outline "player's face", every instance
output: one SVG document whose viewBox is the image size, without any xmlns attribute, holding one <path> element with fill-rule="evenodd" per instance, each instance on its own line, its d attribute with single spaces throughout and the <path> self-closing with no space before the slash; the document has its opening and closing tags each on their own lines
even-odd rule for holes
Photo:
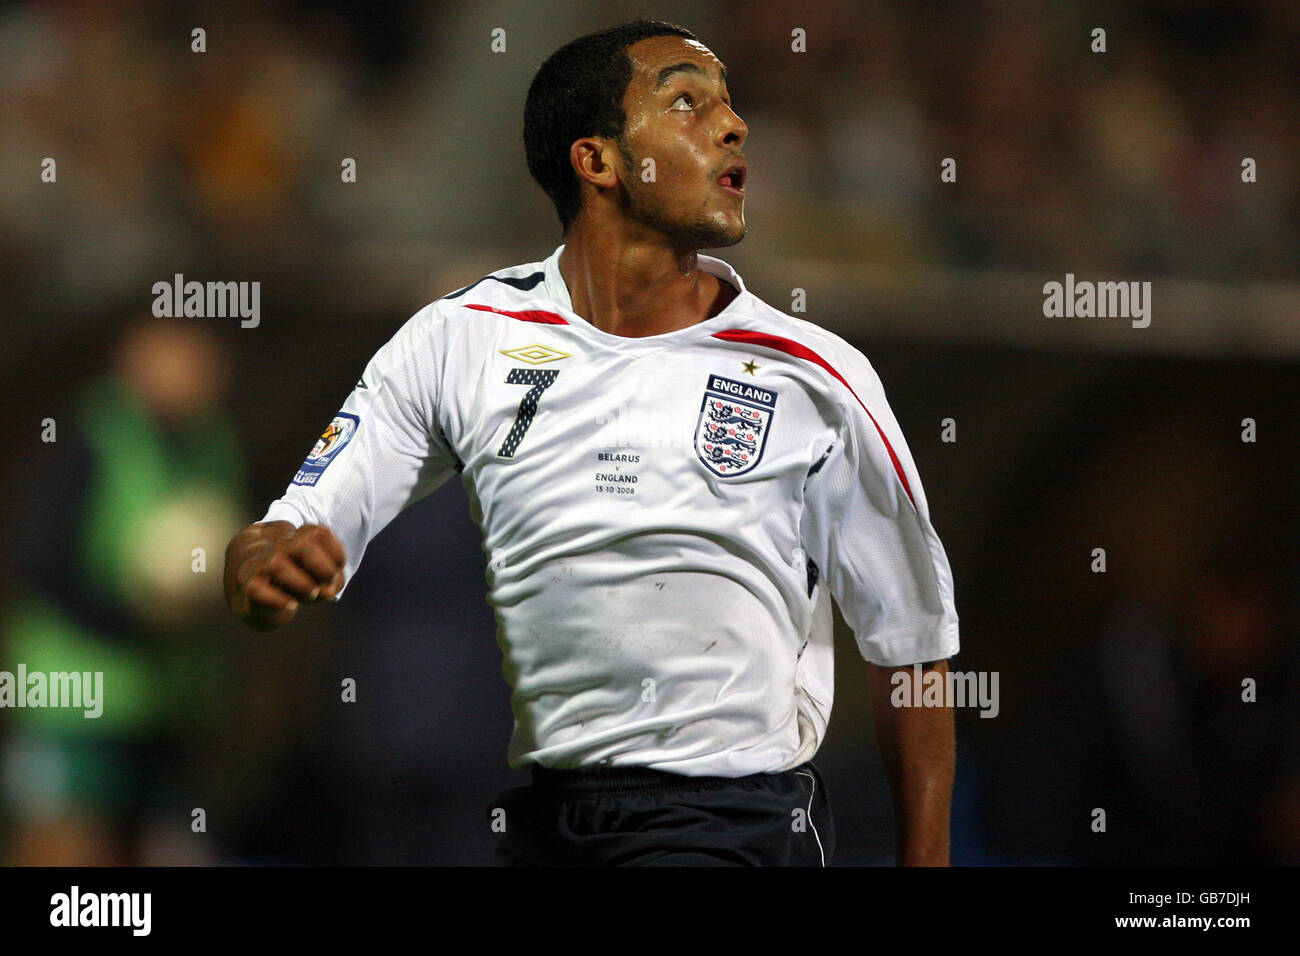
<svg viewBox="0 0 1300 956">
<path fill-rule="evenodd" d="M 639 41 L 628 48 L 635 70 L 624 97 L 623 180 L 628 198 L 628 216 L 696 248 L 714 248 L 735 245 L 745 236 L 743 150 L 748 127 L 732 109 L 720 60 L 702 44 L 674 36 L 659 36 Z"/>
</svg>

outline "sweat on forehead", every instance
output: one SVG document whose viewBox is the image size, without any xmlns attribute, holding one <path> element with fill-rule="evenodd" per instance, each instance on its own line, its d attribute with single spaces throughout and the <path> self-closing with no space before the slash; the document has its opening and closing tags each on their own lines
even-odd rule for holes
<svg viewBox="0 0 1300 956">
<path fill-rule="evenodd" d="M 674 64 L 681 62 L 696 65 L 710 72 L 716 69 L 726 79 L 726 68 L 712 51 L 700 42 L 676 36 L 656 36 L 639 41 L 628 48 L 629 55 L 637 66 L 639 72 L 649 72 L 655 80 L 661 71 Z"/>
</svg>

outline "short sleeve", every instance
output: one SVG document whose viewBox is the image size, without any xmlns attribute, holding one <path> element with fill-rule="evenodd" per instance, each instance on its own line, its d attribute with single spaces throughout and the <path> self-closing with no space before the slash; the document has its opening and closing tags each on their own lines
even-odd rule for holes
<svg viewBox="0 0 1300 956">
<path fill-rule="evenodd" d="M 806 480 L 801 531 L 804 548 L 820 569 L 866 660 L 882 666 L 898 666 L 948 658 L 959 650 L 958 625 L 950 566 L 942 544 L 931 522 L 922 485 L 908 448 L 875 371 L 860 352 L 843 342 L 834 357 L 834 379 L 828 385 L 842 413 L 838 434 Z"/>
<path fill-rule="evenodd" d="M 446 344 L 444 321 L 434 303 L 417 313 L 378 351 L 364 369 L 360 381 L 311 450 L 282 497 L 273 502 L 262 521 L 284 520 L 296 525 L 319 524 L 331 529 L 345 550 L 345 588 L 359 566 L 367 544 L 403 510 L 437 489 L 461 467 L 438 422 Z"/>
</svg>

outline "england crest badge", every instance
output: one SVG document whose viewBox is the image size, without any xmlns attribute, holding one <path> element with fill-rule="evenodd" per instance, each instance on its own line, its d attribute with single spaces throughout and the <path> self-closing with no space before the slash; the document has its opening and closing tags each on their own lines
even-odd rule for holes
<svg viewBox="0 0 1300 956">
<path fill-rule="evenodd" d="M 709 470 L 722 477 L 733 477 L 751 471 L 759 462 L 770 430 L 777 394 L 773 390 L 711 374 L 704 395 L 695 436 L 695 449 L 700 459 Z"/>
</svg>

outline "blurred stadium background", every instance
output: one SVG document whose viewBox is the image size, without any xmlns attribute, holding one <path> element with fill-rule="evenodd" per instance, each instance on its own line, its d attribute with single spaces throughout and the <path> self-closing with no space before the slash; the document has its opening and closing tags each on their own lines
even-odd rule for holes
<svg viewBox="0 0 1300 956">
<path fill-rule="evenodd" d="M 0 549 L 0 668 L 104 669 L 109 703 L 98 722 L 54 711 L 0 710 L 0 859 L 7 863 L 490 863 L 485 809 L 495 791 L 518 780 L 503 761 L 511 721 L 475 528 L 456 482 L 403 515 L 374 543 L 346 599 L 270 636 L 243 631 L 223 610 L 220 582 L 224 541 L 276 498 L 375 350 L 421 305 L 502 266 L 544 258 L 560 241 L 551 206 L 526 173 L 521 142 L 523 94 L 539 62 L 570 37 L 642 15 L 683 22 L 728 64 L 734 102 L 750 128 L 749 238 L 724 256 L 762 298 L 788 310 L 793 288 L 806 289 L 809 319 L 847 336 L 873 360 L 908 437 L 954 569 L 964 640 L 954 668 L 1000 672 L 1000 716 L 960 712 L 954 863 L 1220 864 L 1300 862 L 1297 490 L 1300 486 L 1300 7 L 1293 3 L 718 3 L 322 3 L 48 2 L 0 6 L 0 263 L 6 313 L 0 363 L 13 442 L 0 462 L 0 492 L 10 504 Z M 889 862 L 893 828 L 859 659 L 842 623 L 835 714 L 819 757 L 837 814 L 839 864 Z M 237 319 L 150 320 L 153 282 L 187 279 L 262 282 L 261 326 L 244 330 Z M 1152 323 L 1042 316 L 1042 286 L 1065 275 L 1154 283 Z M 358 702 L 340 703 L 342 678 L 357 678 Z M 957 182 L 940 183 L 941 158 L 957 159 Z M 1258 703 L 1239 701 L 1244 677 L 1258 680 Z M 1107 833 L 1090 832 L 1092 808 L 1107 809 Z M 1092 28 L 1107 30 L 1107 53 L 1089 51 Z M 790 52 L 792 28 L 807 30 L 807 53 Z M 190 571 L 196 543 L 207 548 L 207 572 Z M 43 158 L 57 160 L 57 184 L 40 181 Z M 191 53 L 192 28 L 206 29 L 207 52 Z M 1242 158 L 1257 161 L 1258 182 L 1241 182 Z M 343 158 L 356 159 L 357 182 L 340 181 Z M 1090 571 L 1095 547 L 1106 548 L 1107 573 Z M 191 833 L 192 809 L 205 809 L 207 832 Z M 942 419 L 955 419 L 957 442 L 941 442 Z M 45 418 L 57 421 L 57 442 L 39 440 Z M 495 27 L 506 29 L 506 52 L 489 50 Z M 1257 442 L 1241 441 L 1244 418 L 1256 420 Z"/>
</svg>

